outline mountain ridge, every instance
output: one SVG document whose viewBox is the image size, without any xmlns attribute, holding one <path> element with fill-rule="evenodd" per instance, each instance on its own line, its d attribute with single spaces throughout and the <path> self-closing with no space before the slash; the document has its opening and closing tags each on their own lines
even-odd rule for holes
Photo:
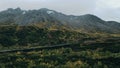
<svg viewBox="0 0 120 68">
<path fill-rule="evenodd" d="M 13 25 L 15 24 L 23 26 L 32 25 L 38 24 L 40 25 L 44 25 L 43 27 L 49 28 L 55 26 L 58 28 L 66 27 L 67 29 L 71 29 L 80 31 L 85 32 L 99 32 L 114 33 L 120 33 L 120 23 L 113 21 L 105 21 L 96 16 L 91 14 L 87 14 L 79 16 L 71 15 L 66 15 L 60 12 L 59 12 L 45 8 L 44 8 L 37 10 L 23 10 L 20 8 L 18 8 L 14 9 L 10 8 L 4 11 L 0 12 L 0 25 Z"/>
</svg>

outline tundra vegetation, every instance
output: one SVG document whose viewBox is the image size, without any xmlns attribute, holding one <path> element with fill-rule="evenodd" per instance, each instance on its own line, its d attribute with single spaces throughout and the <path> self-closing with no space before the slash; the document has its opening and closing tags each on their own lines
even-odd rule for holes
<svg viewBox="0 0 120 68">
<path fill-rule="evenodd" d="M 66 48 L 63 47 L 59 48 L 49 49 L 45 49 L 37 51 L 35 50 L 28 52 L 22 52 L 6 53 L 0 54 L 0 68 L 120 68 L 120 38 L 119 34 L 115 34 L 99 33 L 93 33 L 95 34 L 89 33 L 82 33 L 75 31 L 63 29 L 56 30 L 54 29 L 42 28 L 35 26 L 0 26 L 0 51 L 6 50 L 21 49 L 37 47 L 50 46 L 58 44 L 71 43 L 75 45 L 72 45 Z M 76 44 L 73 43 L 78 43 Z"/>
</svg>

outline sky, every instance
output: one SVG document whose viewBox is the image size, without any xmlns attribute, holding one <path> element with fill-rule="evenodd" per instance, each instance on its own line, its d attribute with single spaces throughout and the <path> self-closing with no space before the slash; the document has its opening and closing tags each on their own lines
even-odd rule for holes
<svg viewBox="0 0 120 68">
<path fill-rule="evenodd" d="M 58 11 L 59 12 L 61 12 L 68 15 L 78 15 L 76 16 L 87 14 L 93 14 L 103 19 L 104 20 L 109 21 L 113 20 L 111 21 L 116 21 L 120 22 L 120 0 L 0 0 L 0 11 L 6 10 L 8 8 L 15 8 L 20 7 L 22 9 L 27 10 L 38 9 L 42 8 L 46 8 Z"/>
</svg>

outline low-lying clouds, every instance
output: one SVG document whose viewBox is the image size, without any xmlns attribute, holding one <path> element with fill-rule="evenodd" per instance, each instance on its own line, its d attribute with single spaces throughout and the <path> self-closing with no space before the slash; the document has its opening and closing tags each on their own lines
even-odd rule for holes
<svg viewBox="0 0 120 68">
<path fill-rule="evenodd" d="M 112 20 L 119 21 L 120 23 L 120 3 L 119 5 L 120 1 L 120 0 L 97 0 L 96 3 L 96 7 L 93 11 L 93 15 L 94 14 L 106 20 Z"/>
<path fill-rule="evenodd" d="M 119 21 L 120 23 L 120 0 L 1 0 L 0 5 L 0 11 L 4 10 L 8 8 L 15 8 L 20 7 L 20 8 L 29 10 L 30 9 L 35 9 L 46 8 L 51 9 L 67 14 L 78 15 L 89 14 L 93 14 L 98 16 L 105 20 L 110 20 Z"/>
</svg>

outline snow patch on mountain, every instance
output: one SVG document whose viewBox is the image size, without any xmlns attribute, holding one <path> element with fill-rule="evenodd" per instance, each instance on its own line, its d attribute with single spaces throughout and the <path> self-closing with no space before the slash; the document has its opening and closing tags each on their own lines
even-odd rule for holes
<svg viewBox="0 0 120 68">
<path fill-rule="evenodd" d="M 23 16 L 26 12 L 24 12 L 26 11 L 22 12 Z"/>
<path fill-rule="evenodd" d="M 48 14 L 53 14 L 55 12 L 53 11 L 47 11 Z"/>
</svg>

